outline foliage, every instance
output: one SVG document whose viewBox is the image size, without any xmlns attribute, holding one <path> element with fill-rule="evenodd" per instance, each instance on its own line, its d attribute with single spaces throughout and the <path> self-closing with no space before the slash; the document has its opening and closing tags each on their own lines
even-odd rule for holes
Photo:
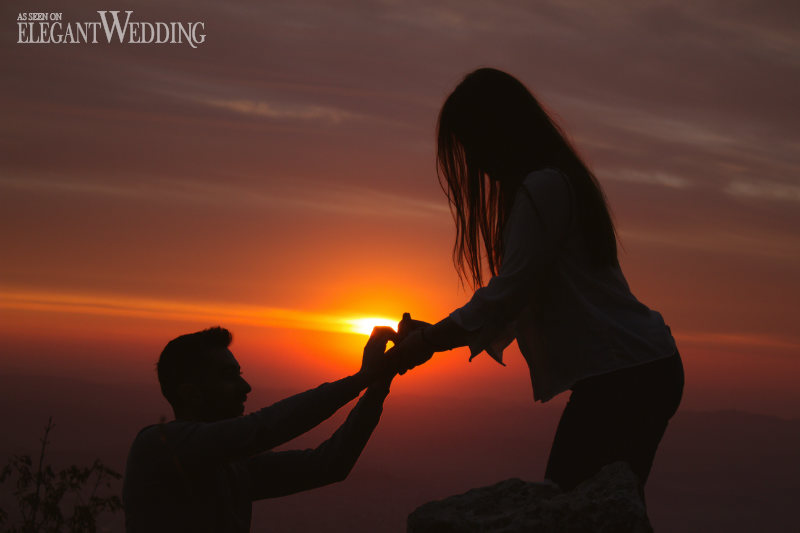
<svg viewBox="0 0 800 533">
<path fill-rule="evenodd" d="M 21 520 L 21 524 L 7 524 L 9 517 L 7 512 L 0 508 L 0 528 L 7 533 L 97 533 L 97 516 L 104 512 L 116 513 L 122 509 L 122 503 L 118 495 L 100 496 L 99 491 L 111 489 L 111 480 L 119 480 L 122 476 L 96 459 L 90 467 L 70 466 L 57 472 L 48 464 L 44 462 L 49 433 L 55 426 L 50 417 L 44 431 L 38 462 L 36 468 L 30 455 L 14 455 L 0 473 L 0 483 L 5 483 L 7 479 L 16 476 L 16 482 L 11 481 Z"/>
</svg>

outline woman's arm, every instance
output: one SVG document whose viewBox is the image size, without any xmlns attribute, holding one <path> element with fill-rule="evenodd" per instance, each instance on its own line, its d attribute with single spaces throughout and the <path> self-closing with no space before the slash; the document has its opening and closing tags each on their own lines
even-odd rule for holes
<svg viewBox="0 0 800 533">
<path fill-rule="evenodd" d="M 428 350 L 432 353 L 469 345 L 474 355 L 487 348 L 491 342 L 501 335 L 529 302 L 533 286 L 541 278 L 541 274 L 557 256 L 559 245 L 565 240 L 571 217 L 571 194 L 566 178 L 557 171 L 548 169 L 531 174 L 520 188 L 505 229 L 503 260 L 498 274 L 492 277 L 488 284 L 475 292 L 469 302 L 439 322 L 414 332 L 401 345 L 403 352 L 418 351 L 419 357 L 405 356 L 410 360 L 421 361 Z"/>
</svg>

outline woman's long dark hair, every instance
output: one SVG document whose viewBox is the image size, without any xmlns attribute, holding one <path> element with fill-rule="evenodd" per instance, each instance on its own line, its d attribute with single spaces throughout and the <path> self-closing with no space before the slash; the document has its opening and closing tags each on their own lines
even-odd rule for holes
<svg viewBox="0 0 800 533">
<path fill-rule="evenodd" d="M 453 252 L 454 263 L 461 279 L 477 288 L 483 284 L 484 259 L 492 276 L 498 273 L 503 253 L 502 233 L 518 187 L 527 172 L 548 167 L 558 169 L 568 177 L 574 194 L 576 221 L 583 236 L 591 260 L 598 265 L 617 264 L 616 233 L 602 189 L 593 174 L 582 161 L 563 133 L 528 89 L 514 77 L 497 69 L 481 68 L 467 75 L 446 100 L 439 115 L 437 129 L 437 171 L 441 186 L 447 195 L 456 225 L 456 241 Z"/>
</svg>

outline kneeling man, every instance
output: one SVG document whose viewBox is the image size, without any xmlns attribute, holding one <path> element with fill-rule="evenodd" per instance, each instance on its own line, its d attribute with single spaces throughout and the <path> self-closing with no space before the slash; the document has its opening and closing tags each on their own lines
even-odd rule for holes
<svg viewBox="0 0 800 533">
<path fill-rule="evenodd" d="M 145 427 L 136 437 L 128 455 L 123 490 L 127 532 L 250 532 L 251 501 L 287 495 L 340 481 L 347 477 L 377 424 L 395 372 L 384 353 L 389 340 L 396 341 L 396 333 L 390 328 L 375 328 L 364 349 L 361 369 L 356 374 L 285 399 L 243 417 L 245 397 L 252 390 L 242 376 L 239 365 L 228 347 L 233 337 L 227 329 L 216 327 L 178 337 L 167 344 L 160 356 L 157 367 L 162 392 L 174 409 L 175 421 Z M 360 394 L 365 387 L 365 393 L 333 436 L 316 449 L 273 452 L 269 450 L 310 430 Z"/>
</svg>

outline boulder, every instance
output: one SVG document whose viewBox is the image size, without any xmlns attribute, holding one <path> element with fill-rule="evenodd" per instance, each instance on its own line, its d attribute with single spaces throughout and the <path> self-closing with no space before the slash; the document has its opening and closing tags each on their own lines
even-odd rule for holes
<svg viewBox="0 0 800 533">
<path fill-rule="evenodd" d="M 534 483 L 515 478 L 503 481 L 491 486 L 473 489 L 465 493 L 423 504 L 408 516 L 407 533 L 461 533 L 484 532 L 511 533 L 554 533 L 651 533 L 652 531 L 639 490 L 638 479 L 625 462 L 618 462 L 605 467 L 595 476 L 568 492 L 563 492 L 552 482 Z"/>
</svg>

